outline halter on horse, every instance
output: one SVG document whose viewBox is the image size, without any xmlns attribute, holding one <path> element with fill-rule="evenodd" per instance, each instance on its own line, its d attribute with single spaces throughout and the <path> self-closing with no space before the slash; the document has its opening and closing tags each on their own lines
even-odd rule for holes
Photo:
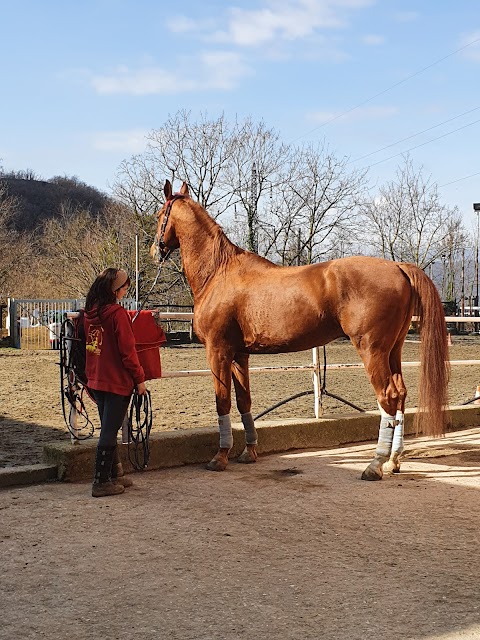
<svg viewBox="0 0 480 640">
<path fill-rule="evenodd" d="M 184 271 L 194 296 L 194 331 L 205 347 L 214 382 L 220 435 L 219 450 L 206 468 L 217 471 L 225 470 L 233 442 L 230 418 L 232 377 L 235 389 L 237 405 L 246 432 L 246 448 L 238 460 L 245 463 L 256 462 L 257 436 L 251 412 L 248 360 L 251 353 L 287 353 L 324 345 L 346 334 L 359 354 L 375 392 L 381 415 L 378 443 L 375 458 L 361 475 L 364 480 L 380 480 L 384 471 L 391 473 L 400 471 L 399 457 L 403 449 L 403 430 L 406 394 L 401 367 L 402 347 L 414 313 L 420 318 L 421 356 L 418 411 L 415 417 L 417 430 L 437 437 L 445 432 L 449 372 L 447 335 L 442 304 L 433 282 L 415 265 L 362 256 L 344 258 L 319 264 L 293 267 L 279 266 L 230 242 L 222 230 L 201 205 L 191 199 L 185 182 L 177 195 L 173 195 L 170 182 L 166 181 L 164 190 L 166 202 L 158 216 L 158 229 L 150 254 L 157 259 L 180 247 Z"/>
</svg>

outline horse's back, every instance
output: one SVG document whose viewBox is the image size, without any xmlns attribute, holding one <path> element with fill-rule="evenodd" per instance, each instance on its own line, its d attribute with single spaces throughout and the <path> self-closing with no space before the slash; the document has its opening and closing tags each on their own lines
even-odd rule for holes
<svg viewBox="0 0 480 640">
<path fill-rule="evenodd" d="M 344 335 L 352 337 L 377 326 L 381 332 L 386 324 L 395 324 L 397 319 L 402 325 L 410 308 L 410 289 L 407 278 L 393 262 L 369 257 L 349 257 L 317 264 L 295 267 L 278 266 L 246 253 L 245 259 L 238 260 L 226 271 L 212 281 L 210 291 L 196 308 L 198 331 L 208 339 L 222 339 L 232 342 L 252 353 L 297 351 L 325 344 Z"/>
</svg>

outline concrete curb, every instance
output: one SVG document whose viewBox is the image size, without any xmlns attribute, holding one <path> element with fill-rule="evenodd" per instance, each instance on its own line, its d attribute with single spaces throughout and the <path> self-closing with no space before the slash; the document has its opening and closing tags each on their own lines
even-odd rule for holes
<svg viewBox="0 0 480 640">
<path fill-rule="evenodd" d="M 309 420 L 288 419 L 280 421 L 259 420 L 257 426 L 259 443 L 258 450 L 259 455 L 283 452 L 287 450 L 329 447 L 374 440 L 378 438 L 379 411 L 366 413 Z M 200 464 L 208 462 L 217 451 L 218 443 L 218 429 L 213 427 L 172 431 L 152 434 L 150 441 L 150 453 L 148 471 L 190 464 Z M 74 482 L 88 480 L 92 477 L 97 439 L 93 439 L 73 445 L 69 443 L 54 443 L 44 446 L 44 460 L 51 467 L 56 467 L 58 480 Z M 468 405 L 459 407 L 451 407 L 451 431 L 474 427 L 480 424 L 480 405 Z M 244 449 L 244 433 L 242 424 L 233 424 L 234 444 L 229 457 L 236 458 Z M 413 420 L 415 409 L 407 410 L 405 418 L 405 435 L 414 435 Z M 128 459 L 127 446 L 121 446 L 120 451 L 126 473 L 134 470 Z"/>
<path fill-rule="evenodd" d="M 55 479 L 58 479 L 58 469 L 56 465 L 44 464 L 30 465 L 4 468 L 0 469 L 0 488 L 9 487 L 19 485 L 27 485 L 40 483 Z"/>
<path fill-rule="evenodd" d="M 261 420 L 256 424 L 259 438 L 258 454 L 263 455 L 297 449 L 322 448 L 376 440 L 378 436 L 379 412 L 375 412 L 307 420 L 287 419 L 279 421 Z M 53 442 L 44 446 L 44 464 L 4 468 L 0 470 L 0 488 L 40 483 L 55 479 L 70 482 L 90 480 L 92 476 L 97 439 L 91 439 L 77 444 Z M 155 470 L 178 466 L 207 463 L 218 449 L 218 429 L 213 427 L 172 431 L 152 434 L 150 441 L 150 454 L 148 470 Z M 450 408 L 452 431 L 480 426 L 480 405 L 471 405 Z M 233 427 L 234 443 L 230 457 L 235 458 L 243 451 L 244 445 L 243 425 L 236 423 Z M 415 409 L 407 410 L 405 418 L 405 435 L 414 435 L 413 420 Z M 120 452 L 126 473 L 134 470 L 128 459 L 127 446 L 120 446 Z"/>
</svg>

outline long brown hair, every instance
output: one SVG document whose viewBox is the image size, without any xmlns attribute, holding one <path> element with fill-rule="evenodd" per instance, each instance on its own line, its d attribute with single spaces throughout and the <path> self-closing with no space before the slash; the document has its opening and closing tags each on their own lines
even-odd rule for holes
<svg viewBox="0 0 480 640">
<path fill-rule="evenodd" d="M 91 286 L 86 297 L 85 310 L 89 311 L 95 307 L 97 307 L 97 311 L 99 315 L 104 307 L 116 302 L 116 295 L 112 288 L 118 273 L 119 269 L 110 267 L 107 268 L 99 274 Z M 125 283 L 130 285 L 130 278 L 128 277 Z"/>
</svg>

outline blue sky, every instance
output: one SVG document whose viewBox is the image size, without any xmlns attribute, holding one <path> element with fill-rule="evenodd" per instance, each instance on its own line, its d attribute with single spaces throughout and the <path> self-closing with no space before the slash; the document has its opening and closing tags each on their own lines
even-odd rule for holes
<svg viewBox="0 0 480 640">
<path fill-rule="evenodd" d="M 31 169 L 45 180 L 55 175 L 72 175 L 109 193 L 120 162 L 145 148 L 144 134 L 163 125 L 168 115 L 187 108 L 195 118 L 201 111 L 214 118 L 224 112 L 228 119 L 251 117 L 277 130 L 285 142 L 310 143 L 325 141 L 336 156 L 349 156 L 352 167 L 368 167 L 372 183 L 393 179 L 403 153 L 409 150 L 414 165 L 438 184 L 445 203 L 459 208 L 469 229 L 475 224 L 472 203 L 480 201 L 480 9 L 476 0 L 252 0 L 185 0 L 179 4 L 147 0 L 24 0 L 20 3 L 0 0 L 2 79 L 0 134 L 0 164 L 7 170 Z"/>
</svg>

